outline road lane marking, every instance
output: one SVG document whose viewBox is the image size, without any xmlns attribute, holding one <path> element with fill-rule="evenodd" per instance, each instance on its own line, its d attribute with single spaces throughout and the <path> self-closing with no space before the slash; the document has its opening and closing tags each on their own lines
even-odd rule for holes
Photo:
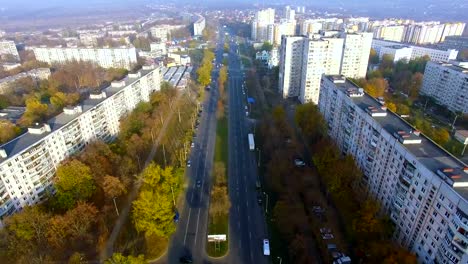
<svg viewBox="0 0 468 264">
<path fill-rule="evenodd" d="M 185 233 L 184 238 L 184 245 L 186 244 L 186 240 L 187 236 L 188 228 L 190 220 L 191 212 L 191 208 L 189 208 L 188 220 L 187 221 Z"/>
<path fill-rule="evenodd" d="M 249 233 L 249 238 L 252 239 L 252 234 L 250 230 Z"/>
<path fill-rule="evenodd" d="M 199 208 L 198 211 L 197 222 L 195 236 L 195 247 L 197 243 L 197 237 L 199 225 L 200 214 L 201 208 Z"/>
</svg>

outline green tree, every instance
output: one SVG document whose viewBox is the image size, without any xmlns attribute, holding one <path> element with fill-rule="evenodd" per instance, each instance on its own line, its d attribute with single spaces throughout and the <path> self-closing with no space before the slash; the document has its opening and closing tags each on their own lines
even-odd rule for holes
<svg viewBox="0 0 468 264">
<path fill-rule="evenodd" d="M 315 104 L 311 103 L 301 105 L 297 106 L 295 114 L 295 121 L 298 126 L 301 130 L 304 135 L 309 139 L 309 142 L 315 141 L 322 137 L 326 135 L 327 128 L 326 123 L 318 108 Z"/>
<path fill-rule="evenodd" d="M 266 41 L 265 41 L 262 46 L 261 49 L 262 50 L 271 51 L 273 48 L 273 46 L 270 42 Z"/>
<path fill-rule="evenodd" d="M 375 50 L 371 48 L 369 58 L 369 63 L 372 64 L 378 64 L 379 62 L 379 56 Z"/>
<path fill-rule="evenodd" d="M 124 256 L 120 253 L 114 253 L 111 258 L 106 260 L 105 263 L 106 264 L 147 264 L 147 262 L 144 257 L 144 255 L 140 255 L 136 257 L 131 255 L 127 256 Z"/>
<path fill-rule="evenodd" d="M 90 198 L 93 194 L 96 188 L 89 167 L 77 160 L 72 160 L 63 164 L 57 168 L 55 183 L 55 186 L 57 190 L 56 197 L 57 206 L 62 209 L 69 209 L 73 207 L 77 201 L 84 201 Z"/>
</svg>

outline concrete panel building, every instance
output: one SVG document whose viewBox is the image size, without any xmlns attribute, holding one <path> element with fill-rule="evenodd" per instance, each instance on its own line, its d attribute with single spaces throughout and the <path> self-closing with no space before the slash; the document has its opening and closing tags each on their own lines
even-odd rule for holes
<svg viewBox="0 0 468 264">
<path fill-rule="evenodd" d="M 422 87 L 421 88 L 421 94 L 433 97 L 439 104 L 447 107 L 450 111 L 468 113 L 468 62 L 461 62 L 453 61 L 450 63 L 446 63 L 428 62 L 425 69 Z"/>
<path fill-rule="evenodd" d="M 140 101 L 148 101 L 151 93 L 160 89 L 161 78 L 159 69 L 151 66 L 144 66 L 142 70 L 136 73 L 130 74 L 123 80 L 114 82 L 108 87 L 98 92 L 91 93 L 88 99 L 76 106 L 64 108 L 62 113 L 42 124 L 36 124 L 29 128 L 27 132 L 0 146 L 0 220 L 26 206 L 39 203 L 45 200 L 49 191 L 53 192 L 53 178 L 59 163 L 68 157 L 83 150 L 86 145 L 94 140 L 112 141 L 117 135 L 119 131 L 119 120 L 135 108 Z"/>
<path fill-rule="evenodd" d="M 320 95 L 319 107 L 328 125 L 328 133 L 343 153 L 354 156 L 357 166 L 364 172 L 360 183 L 366 187 L 369 196 L 379 201 L 382 206 L 382 212 L 388 215 L 396 228 L 393 235 L 393 239 L 416 254 L 419 263 L 450 263 L 460 264 L 468 263 L 467 235 L 468 225 L 468 166 L 443 149 L 369 95 L 365 94 L 363 90 L 342 76 L 323 76 Z"/>
</svg>

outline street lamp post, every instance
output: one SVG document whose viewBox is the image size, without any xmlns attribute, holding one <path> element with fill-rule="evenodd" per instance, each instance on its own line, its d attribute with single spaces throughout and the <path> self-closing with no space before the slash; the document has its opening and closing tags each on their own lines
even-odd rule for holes
<svg viewBox="0 0 468 264">
<path fill-rule="evenodd" d="M 119 213 L 118 208 L 116 204 L 116 197 L 113 197 L 113 201 L 117 215 L 118 217 L 119 215 Z"/>
<path fill-rule="evenodd" d="M 266 203 L 265 212 L 267 215 L 268 211 L 268 203 L 269 197 L 267 193 L 265 192 L 262 193 L 266 196 Z"/>
<path fill-rule="evenodd" d="M 282 258 L 278 256 L 277 258 L 279 259 L 279 264 L 282 264 Z"/>
<path fill-rule="evenodd" d="M 258 148 L 257 147 L 258 155 L 257 166 L 260 167 L 261 152 L 262 151 Z"/>
</svg>

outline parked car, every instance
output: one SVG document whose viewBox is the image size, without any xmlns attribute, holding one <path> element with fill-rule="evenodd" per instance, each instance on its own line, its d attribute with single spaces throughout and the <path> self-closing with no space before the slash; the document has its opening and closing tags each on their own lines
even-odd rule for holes
<svg viewBox="0 0 468 264">
<path fill-rule="evenodd" d="M 197 180 L 196 183 L 196 187 L 199 188 L 201 187 L 201 180 Z"/>
<path fill-rule="evenodd" d="M 187 167 L 191 167 L 191 160 L 188 160 L 187 163 Z"/>
<path fill-rule="evenodd" d="M 192 258 L 189 256 L 184 256 L 179 259 L 180 263 L 193 263 Z"/>
<path fill-rule="evenodd" d="M 294 162 L 295 166 L 300 167 L 304 167 L 306 165 L 304 161 L 302 159 L 296 158 L 298 159 L 294 159 Z"/>
<path fill-rule="evenodd" d="M 259 195 L 257 197 L 258 204 L 261 205 L 262 203 L 262 197 L 263 196 Z"/>
<path fill-rule="evenodd" d="M 322 239 L 326 240 L 333 239 L 334 238 L 333 234 L 332 234 L 326 233 L 328 234 L 322 234 Z"/>
<path fill-rule="evenodd" d="M 194 148 L 195 147 L 195 143 L 193 141 L 191 144 L 191 148 Z"/>
</svg>

